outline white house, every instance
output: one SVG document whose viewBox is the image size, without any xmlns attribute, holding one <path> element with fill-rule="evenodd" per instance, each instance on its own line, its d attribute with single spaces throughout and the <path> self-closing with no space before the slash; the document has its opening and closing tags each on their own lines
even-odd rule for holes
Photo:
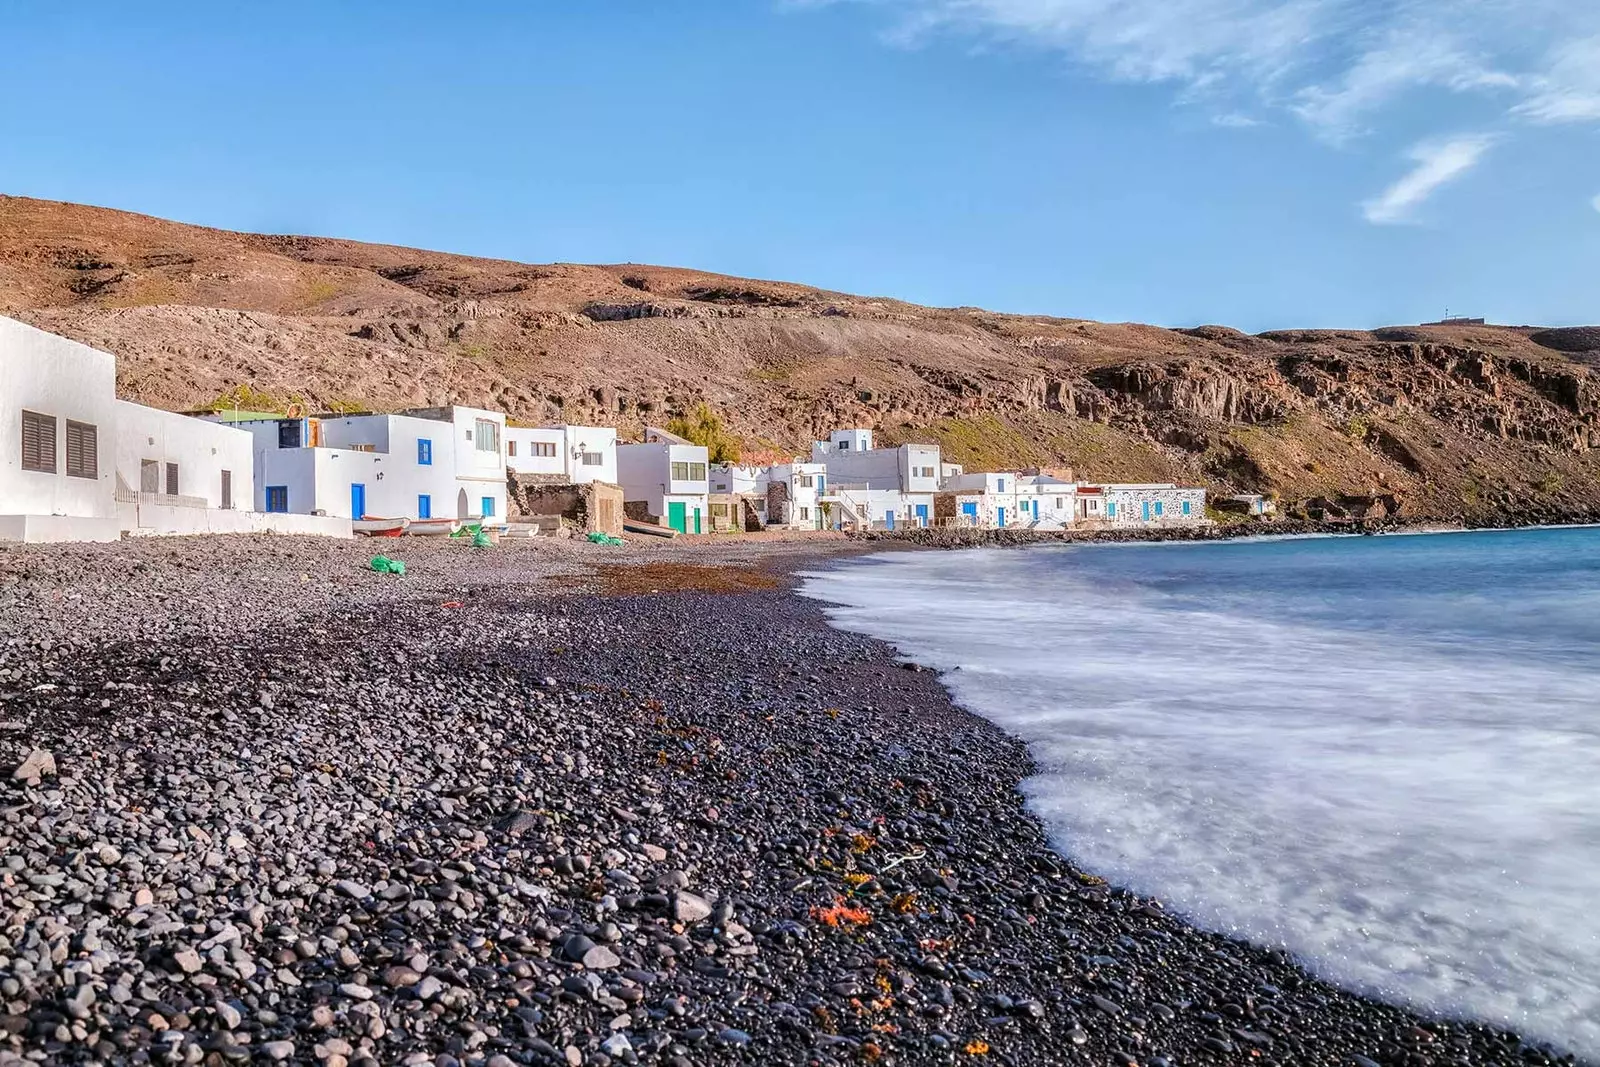
<svg viewBox="0 0 1600 1067">
<path fill-rule="evenodd" d="M 932 519 L 934 495 L 939 489 L 944 467 L 938 445 L 907 444 L 894 448 L 874 448 L 871 429 L 855 428 L 834 431 L 826 442 L 813 442 L 811 460 L 825 467 L 825 493 L 820 502 L 828 504 L 832 524 L 860 528 L 892 528 L 904 524 L 929 525 Z"/>
<path fill-rule="evenodd" d="M 821 505 L 827 482 L 826 466 L 820 463 L 794 462 L 767 466 L 716 464 L 710 466 L 709 487 L 713 494 L 731 494 L 751 498 L 764 527 L 801 530 L 824 528 L 825 511 Z"/>
<path fill-rule="evenodd" d="M 110 461 L 117 419 L 114 356 L 8 318 L 0 318 L 0 537 L 16 540 L 115 540 L 121 535 L 115 500 L 115 465 Z"/>
<path fill-rule="evenodd" d="M 451 424 L 453 437 L 453 450 L 457 489 L 453 518 L 503 519 L 506 514 L 506 464 L 503 444 L 506 427 L 504 413 L 456 405 L 447 407 L 405 410 L 399 414 Z"/>
<path fill-rule="evenodd" d="M 828 475 L 826 465 L 818 462 L 794 462 L 772 466 L 766 470 L 767 526 L 799 530 L 824 528 L 826 517 L 822 502 L 827 490 Z"/>
<path fill-rule="evenodd" d="M 337 415 L 246 419 L 232 424 L 253 434 L 256 507 L 266 513 L 320 514 L 354 519 L 366 516 L 393 518 L 495 518 L 505 515 L 505 479 L 501 440 L 504 416 L 479 409 L 455 407 L 390 414 Z"/>
<path fill-rule="evenodd" d="M 349 525 L 328 521 L 280 521 L 253 511 L 252 437 L 237 429 L 115 399 L 115 360 L 111 355 L 10 319 L 0 318 L 0 539 L 32 541 L 65 540 L 108 540 L 137 535 L 274 531 L 349 536 Z"/>
<path fill-rule="evenodd" d="M 1045 474 L 1024 474 L 1016 478 L 1017 506 L 1020 518 L 1036 527 L 1048 529 L 1070 526 L 1076 517 L 1076 484 Z"/>
<path fill-rule="evenodd" d="M 825 466 L 828 482 L 858 484 L 873 489 L 897 489 L 906 494 L 930 494 L 938 490 L 942 473 L 939 446 L 911 444 L 890 448 L 874 448 L 871 429 L 854 428 L 834 431 L 827 442 L 813 442 L 811 461 Z"/>
<path fill-rule="evenodd" d="M 1018 502 L 1018 474 L 1006 472 L 960 474 L 947 479 L 942 491 L 955 497 L 954 524 L 984 528 L 1001 528 L 1026 524 L 1032 521 L 1031 515 L 1025 518 L 1020 514 Z M 940 519 L 948 518 L 941 513 Z"/>
<path fill-rule="evenodd" d="M 1079 519 L 1114 526 L 1149 526 L 1202 525 L 1210 521 L 1205 514 L 1205 489 L 1186 488 L 1167 483 L 1141 483 L 1137 484 L 1109 484 L 1094 486 L 1079 485 L 1077 495 L 1077 515 Z"/>
<path fill-rule="evenodd" d="M 507 427 L 505 431 L 506 468 L 519 474 L 550 476 L 567 484 L 583 484 L 596 481 L 616 484 L 618 480 L 617 457 L 617 436 L 615 428 L 565 424 L 538 428 Z"/>
<path fill-rule="evenodd" d="M 618 483 L 623 487 L 625 505 L 636 505 L 655 521 L 683 533 L 700 533 L 709 531 L 709 466 L 707 449 L 661 429 L 648 427 L 644 443 L 618 445 L 617 450 Z"/>
</svg>

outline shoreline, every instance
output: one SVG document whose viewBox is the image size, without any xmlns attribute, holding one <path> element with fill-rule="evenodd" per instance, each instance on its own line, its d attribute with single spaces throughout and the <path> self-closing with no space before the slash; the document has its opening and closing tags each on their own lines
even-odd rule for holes
<svg viewBox="0 0 1600 1067">
<path fill-rule="evenodd" d="M 0 783 L 0 954 L 27 983 L 0 996 L 0 1056 L 43 1051 L 52 1062 L 130 1062 L 140 1047 L 216 1062 L 538 1064 L 668 1063 L 1356 1064 L 1563 1062 L 1484 1025 L 1436 1020 L 1332 987 L 1279 953 L 1205 932 L 1075 866 L 1052 849 L 1017 787 L 1033 768 L 1023 744 L 954 703 L 935 673 L 905 668 L 890 645 L 832 628 L 821 603 L 797 595 L 795 571 L 890 545 L 836 539 L 749 551 L 733 544 L 644 551 L 418 548 L 405 580 L 358 569 L 370 547 L 163 544 L 0 553 L 0 616 L 21 638 L 0 650 L 0 762 L 11 766 L 33 745 L 53 752 L 57 775 Z M 730 589 L 715 574 L 740 569 Z"/>
</svg>

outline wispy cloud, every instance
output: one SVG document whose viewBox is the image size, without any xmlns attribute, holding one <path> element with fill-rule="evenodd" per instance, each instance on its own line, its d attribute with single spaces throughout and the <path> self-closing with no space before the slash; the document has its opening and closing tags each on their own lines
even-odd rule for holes
<svg viewBox="0 0 1600 1067">
<path fill-rule="evenodd" d="M 1412 212 L 1442 186 L 1460 177 L 1476 165 L 1493 144 L 1493 138 L 1486 135 L 1472 135 L 1420 143 L 1406 154 L 1415 165 L 1411 170 L 1380 194 L 1362 204 L 1363 215 L 1369 222 L 1380 225 L 1393 225 L 1412 221 Z"/>
<path fill-rule="evenodd" d="M 1171 85 L 1185 102 L 1204 101 L 1217 115 L 1252 114 L 1264 109 L 1286 109 L 1327 139 L 1347 139 L 1381 124 L 1386 111 L 1407 94 L 1432 91 L 1481 99 L 1486 120 L 1505 116 L 1536 123 L 1600 122 L 1600 4 L 1576 0 L 1345 0 L 787 0 L 802 7 L 853 1 L 888 13 L 888 34 L 903 44 L 952 35 L 1059 53 L 1080 66 L 1112 80 Z"/>
<path fill-rule="evenodd" d="M 1541 124 L 1577 122 L 1600 122 L 1600 35 L 1564 44 L 1553 50 L 1543 72 L 1530 80 L 1531 93 L 1515 110 L 1518 114 Z"/>
<path fill-rule="evenodd" d="M 1241 112 L 1226 112 L 1213 115 L 1211 121 L 1216 126 L 1232 129 L 1248 129 L 1263 126 L 1263 121 Z"/>
<path fill-rule="evenodd" d="M 1597 194 L 1591 202 L 1591 204 L 1597 212 L 1600 212 L 1600 194 Z"/>
</svg>

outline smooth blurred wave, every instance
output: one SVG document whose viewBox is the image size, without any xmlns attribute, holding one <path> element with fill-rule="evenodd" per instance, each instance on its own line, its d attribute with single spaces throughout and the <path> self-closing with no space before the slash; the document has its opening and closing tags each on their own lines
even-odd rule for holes
<svg viewBox="0 0 1600 1067">
<path fill-rule="evenodd" d="M 807 577 L 802 591 L 825 601 L 834 624 L 885 639 L 919 662 L 940 669 L 957 700 L 1029 742 L 1039 771 L 1023 788 L 1059 848 L 1089 868 L 1168 903 L 1202 925 L 1288 949 L 1331 980 L 1427 1009 L 1470 1016 L 1600 1058 L 1600 530 L 1572 529 L 1411 537 L 1343 538 L 1188 545 L 1128 545 L 891 554 L 847 562 Z"/>
</svg>

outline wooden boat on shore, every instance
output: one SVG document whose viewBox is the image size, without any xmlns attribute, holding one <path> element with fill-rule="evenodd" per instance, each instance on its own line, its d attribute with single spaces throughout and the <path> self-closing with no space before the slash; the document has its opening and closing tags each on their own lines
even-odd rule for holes
<svg viewBox="0 0 1600 1067">
<path fill-rule="evenodd" d="M 430 518 L 410 520 L 405 530 L 406 536 L 433 536 L 446 537 L 454 535 L 461 527 L 461 520 L 445 518 Z"/>
<path fill-rule="evenodd" d="M 624 520 L 623 525 L 624 532 L 669 538 L 675 538 L 680 534 L 676 529 L 638 521 Z"/>
<path fill-rule="evenodd" d="M 369 537 L 398 537 L 405 533 L 411 521 L 404 517 L 394 518 L 375 517 L 363 515 L 360 519 L 352 520 L 352 533 Z"/>
</svg>

